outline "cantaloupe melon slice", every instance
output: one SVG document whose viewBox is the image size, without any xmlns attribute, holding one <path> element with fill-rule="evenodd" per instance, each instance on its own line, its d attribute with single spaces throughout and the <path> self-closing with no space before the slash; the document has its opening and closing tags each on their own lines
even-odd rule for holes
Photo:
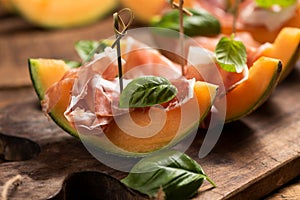
<svg viewBox="0 0 300 200">
<path fill-rule="evenodd" d="M 18 12 L 23 16 L 29 21 L 36 25 L 48 28 L 65 28 L 83 25 L 94 22 L 98 19 L 104 16 L 116 6 L 116 0 L 53 0 L 11 0 L 11 2 Z"/>
<path fill-rule="evenodd" d="M 44 98 L 45 93 L 50 86 L 61 79 L 67 71 L 71 69 L 63 60 L 47 59 L 29 59 L 28 63 L 29 67 L 30 76 L 35 90 L 41 102 Z M 59 102 L 58 103 L 49 114 L 56 124 L 57 124 L 64 130 L 74 136 L 78 137 L 77 131 L 70 124 L 64 116 L 63 114 L 65 110 L 69 103 L 69 98 L 70 98 L 68 93 L 63 93 Z M 65 88 L 66 91 L 71 91 L 73 85 L 66 85 Z"/>
<path fill-rule="evenodd" d="M 267 46 L 262 52 L 259 56 L 263 56 L 280 59 L 282 62 L 282 73 L 279 80 L 283 80 L 291 71 L 294 67 L 299 57 L 300 53 L 300 29 L 298 28 L 286 27 L 281 30 L 272 44 L 267 45 Z"/>
<path fill-rule="evenodd" d="M 227 104 L 226 118 L 225 122 L 230 122 L 241 118 L 249 114 L 266 101 L 271 94 L 278 82 L 282 68 L 281 62 L 277 59 L 270 58 L 266 57 L 260 57 L 252 66 L 249 71 L 249 78 L 228 92 L 224 98 L 226 98 Z"/>
<path fill-rule="evenodd" d="M 199 123 L 203 120 L 209 112 L 212 105 L 217 94 L 217 86 L 203 82 L 196 82 L 194 88 L 194 97 L 180 107 L 166 112 L 166 122 L 160 131 L 152 137 L 144 138 L 137 138 L 124 133 L 115 122 L 111 123 L 105 132 L 106 137 L 102 138 L 95 136 L 93 136 L 87 139 L 99 147 L 107 151 L 120 154 L 132 155 L 136 156 L 157 150 L 161 148 L 169 146 L 181 140 L 182 139 L 194 130 L 198 128 Z M 40 99 L 43 100 L 45 92 L 52 84 L 61 79 L 65 72 L 69 70 L 68 66 L 62 60 L 36 59 L 29 59 L 29 69 L 33 85 Z M 54 121 L 63 129 L 70 134 L 76 137 L 80 137 L 77 131 L 67 120 L 64 115 L 64 112 L 68 106 L 72 89 L 72 84 L 65 84 L 61 89 L 61 96 L 58 102 L 50 112 L 49 114 Z M 130 115 L 134 121 L 142 126 L 149 122 L 149 113 L 138 109 L 133 112 Z M 126 116 L 120 116 L 118 122 L 127 124 L 127 120 Z M 153 108 L 152 111 L 156 114 L 160 115 L 161 109 Z M 183 117 L 180 115 L 183 111 L 190 114 Z M 195 111 L 199 109 L 199 113 Z M 195 108 L 198 104 L 198 109 Z M 179 124 L 181 124 L 180 129 Z"/>
</svg>

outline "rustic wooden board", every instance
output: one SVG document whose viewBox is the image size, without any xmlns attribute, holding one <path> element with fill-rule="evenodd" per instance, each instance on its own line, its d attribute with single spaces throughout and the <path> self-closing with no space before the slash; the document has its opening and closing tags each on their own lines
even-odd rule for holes
<svg viewBox="0 0 300 200">
<path fill-rule="evenodd" d="M 300 183 L 299 178 L 296 182 L 296 180 L 291 182 L 288 186 L 284 187 L 277 191 L 273 194 L 267 198 L 265 199 L 270 200 L 278 200 L 283 199 L 281 200 L 287 199 L 292 200 L 296 200 L 300 199 Z"/>
<path fill-rule="evenodd" d="M 74 43 L 81 39 L 92 39 L 97 40 L 101 38 L 106 38 L 112 36 L 113 33 L 112 28 L 112 19 L 109 17 L 89 26 L 71 29 L 61 30 L 46 30 L 34 27 L 23 20 L 18 16 L 6 14 L 0 9 L 0 58 L 1 56 L 0 65 L 0 72 L 1 76 L 0 83 L 0 87 L 14 87 L 26 85 L 30 85 L 30 80 L 28 72 L 27 59 L 30 58 L 57 58 L 73 60 L 77 60 L 79 59 L 74 49 Z"/>
<path fill-rule="evenodd" d="M 22 184 L 10 193 L 11 199 L 45 199 L 51 197 L 61 189 L 64 178 L 74 172 L 87 171 L 100 171 L 105 172 L 119 179 L 124 177 L 127 173 L 117 171 L 102 164 L 90 155 L 80 142 L 65 133 L 52 122 L 47 119 L 40 110 L 36 95 L 31 87 L 16 88 L 16 87 L 30 85 L 27 66 L 27 57 L 40 57 L 78 59 L 72 45 L 79 39 L 96 39 L 111 36 L 111 19 L 109 18 L 90 26 L 76 29 L 47 31 L 33 27 L 15 16 L 0 13 L 0 88 L 10 88 L 0 90 L 0 132 L 12 136 L 17 136 L 30 139 L 38 144 L 41 149 L 37 156 L 27 161 L 13 161 L 7 162 L 0 159 L 0 192 L 2 191 L 4 183 L 19 173 L 22 177 Z M 261 198 L 300 174 L 300 101 L 300 74 L 299 69 L 294 70 L 287 80 L 280 85 L 267 103 L 254 113 L 240 121 L 226 125 L 218 144 L 210 154 L 202 160 L 197 157 L 203 138 L 203 133 L 199 132 L 192 146 L 188 149 L 187 154 L 191 156 L 201 164 L 209 176 L 217 183 L 218 187 L 213 189 L 207 183 L 200 190 L 199 196 L 195 199 L 252 199 Z"/>
</svg>

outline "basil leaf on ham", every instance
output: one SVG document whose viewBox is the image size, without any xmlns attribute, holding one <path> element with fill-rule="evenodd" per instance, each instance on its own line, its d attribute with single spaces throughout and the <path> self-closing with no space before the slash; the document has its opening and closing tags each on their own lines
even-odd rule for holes
<svg viewBox="0 0 300 200">
<path fill-rule="evenodd" d="M 75 45 L 75 49 L 82 60 L 83 63 L 90 61 L 93 57 L 95 53 L 99 53 L 104 51 L 105 47 L 107 47 L 107 45 L 102 42 L 91 40 L 79 40 Z"/>
<path fill-rule="evenodd" d="M 292 5 L 296 3 L 298 1 L 296 0 L 255 0 L 255 4 L 256 3 L 258 7 L 265 8 L 269 8 L 276 5 L 283 7 L 287 7 Z"/>
<path fill-rule="evenodd" d="M 234 39 L 234 34 L 232 34 L 230 38 L 226 37 L 222 37 L 218 43 L 216 47 L 215 52 L 216 59 L 219 65 L 225 70 L 231 72 L 235 72 L 239 73 L 242 72 L 245 67 L 247 67 L 246 63 L 247 61 L 247 54 L 245 45 L 240 41 Z"/>
<path fill-rule="evenodd" d="M 176 87 L 169 82 L 166 78 L 155 76 L 147 76 L 143 77 L 140 77 L 133 80 L 125 87 L 120 96 L 119 107 L 124 108 L 144 107 L 151 106 L 167 102 L 174 98 L 178 92 Z"/>
<path fill-rule="evenodd" d="M 185 154 L 180 152 L 171 150 L 156 154 L 145 158 L 139 161 L 132 169 L 128 176 L 121 180 L 127 186 L 151 197 L 155 197 L 161 190 L 164 192 L 166 199 L 187 199 L 197 194 L 199 188 L 202 184 L 204 180 L 208 180 L 215 188 L 215 185 L 212 180 L 210 180 L 204 172 L 200 165 L 194 160 Z"/>
<path fill-rule="evenodd" d="M 188 9 L 193 15 L 194 16 L 190 16 L 184 15 L 183 20 L 184 31 L 185 35 L 192 37 L 195 36 L 210 36 L 219 34 L 221 30 L 221 26 L 220 23 L 217 18 L 216 18 L 208 12 L 202 9 Z M 173 10 L 168 12 L 161 17 L 152 18 L 154 19 L 151 23 L 152 26 L 160 28 L 165 28 L 173 30 L 179 32 L 180 27 L 179 18 L 179 14 L 178 10 Z"/>
</svg>

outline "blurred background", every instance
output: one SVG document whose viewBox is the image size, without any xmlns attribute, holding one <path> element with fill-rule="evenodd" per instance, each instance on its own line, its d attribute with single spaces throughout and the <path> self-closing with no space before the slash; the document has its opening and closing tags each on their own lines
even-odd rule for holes
<svg viewBox="0 0 300 200">
<path fill-rule="evenodd" d="M 113 27 L 112 14 L 124 7 L 128 7 L 133 9 L 135 15 L 134 26 L 138 25 L 146 25 L 154 14 L 160 12 L 167 4 L 165 0 L 144 1 L 139 1 L 138 5 L 135 0 L 79 0 L 75 1 L 69 0 L 48 0 L 40 1 L 32 0 L 28 1 L 20 0 L 0 0 L 0 87 L 6 88 L 30 85 L 31 84 L 28 72 L 27 63 L 27 58 L 50 58 L 74 60 L 79 59 L 74 49 L 75 42 L 79 40 L 97 40 L 112 36 L 113 32 Z"/>
</svg>

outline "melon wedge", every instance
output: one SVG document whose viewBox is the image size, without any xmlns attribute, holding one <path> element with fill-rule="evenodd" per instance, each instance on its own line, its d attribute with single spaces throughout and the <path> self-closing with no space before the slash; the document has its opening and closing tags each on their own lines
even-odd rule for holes
<svg viewBox="0 0 300 200">
<path fill-rule="evenodd" d="M 47 59 L 29 59 L 28 61 L 30 77 L 35 90 L 41 102 L 44 98 L 45 93 L 50 86 L 61 79 L 67 71 L 71 69 L 63 60 Z M 77 131 L 70 124 L 64 116 L 63 114 L 65 110 L 69 103 L 69 98 L 70 98 L 68 93 L 63 93 L 60 100 L 54 108 L 49 114 L 49 115 L 57 125 L 67 132 L 76 137 L 78 137 Z M 73 85 L 65 85 L 65 91 L 71 91 Z"/>
<path fill-rule="evenodd" d="M 268 30 L 265 26 L 259 25 L 251 25 L 247 24 L 238 16 L 236 27 L 236 32 L 249 32 L 255 40 L 261 43 L 269 42 L 273 42 L 283 27 L 291 27 L 300 28 L 300 5 L 299 0 L 297 4 L 297 9 L 293 16 L 282 24 L 281 27 L 274 30 Z M 233 18 L 232 14 L 215 5 L 213 1 L 211 4 L 209 0 L 194 0 L 200 3 L 201 7 L 207 10 L 217 18 L 218 18 L 222 26 L 222 33 L 231 35 L 232 29 Z M 253 2 L 253 0 L 244 0 L 239 7 L 240 11 L 245 10 L 249 3 Z M 268 22 L 271 23 L 273 22 Z"/>
<path fill-rule="evenodd" d="M 241 118 L 249 114 L 266 101 L 271 94 L 278 82 L 282 68 L 281 62 L 277 59 L 270 58 L 266 57 L 260 57 L 252 66 L 249 71 L 249 78 L 228 92 L 224 98 L 226 97 L 227 105 L 226 117 L 225 121 L 230 122 Z"/>
<path fill-rule="evenodd" d="M 22 0 L 11 0 L 11 2 L 19 13 L 32 23 L 36 25 L 48 28 L 65 28 L 83 25 L 91 23 L 105 16 L 109 11 L 113 10 L 116 5 L 117 0 L 75 0 L 77 1 L 69 0 L 30 0 L 26 1 Z"/>
<path fill-rule="evenodd" d="M 142 138 L 133 137 L 125 133 L 120 129 L 115 120 L 108 127 L 105 132 L 106 137 L 102 137 L 92 136 L 86 139 L 98 147 L 112 153 L 130 155 L 141 155 L 170 146 L 178 142 L 194 130 L 197 130 L 199 123 L 204 120 L 204 119 L 209 112 L 216 96 L 218 87 L 215 85 L 203 82 L 196 82 L 194 88 L 194 97 L 180 107 L 166 112 L 166 121 L 161 130 L 152 137 Z M 43 100 L 45 92 L 52 84 L 61 79 L 64 74 L 70 69 L 63 61 L 50 59 L 29 59 L 29 69 L 33 85 L 40 100 Z M 61 88 L 62 94 L 58 102 L 49 114 L 55 123 L 68 133 L 78 138 L 81 137 L 76 130 L 67 120 L 63 114 L 69 103 L 70 97 L 70 93 L 72 89 L 72 84 L 66 84 Z M 149 122 L 149 112 L 142 109 L 138 109 L 131 113 L 130 116 L 139 126 L 145 126 Z M 160 108 L 154 108 L 150 110 L 154 116 L 160 116 L 162 111 Z M 117 121 L 126 125 L 128 122 L 128 116 L 120 116 Z M 180 115 L 183 111 L 190 114 L 183 117 Z M 199 112 L 195 112 L 195 108 L 198 104 Z"/>
<path fill-rule="evenodd" d="M 272 44 L 268 44 L 266 45 L 267 47 L 263 49 L 263 50 L 260 56 L 264 56 L 274 58 L 280 59 L 282 62 L 282 73 L 280 77 L 280 81 L 282 81 L 291 71 L 294 67 L 299 57 L 300 53 L 300 29 L 298 28 L 286 27 L 281 30 L 275 40 Z"/>
</svg>

